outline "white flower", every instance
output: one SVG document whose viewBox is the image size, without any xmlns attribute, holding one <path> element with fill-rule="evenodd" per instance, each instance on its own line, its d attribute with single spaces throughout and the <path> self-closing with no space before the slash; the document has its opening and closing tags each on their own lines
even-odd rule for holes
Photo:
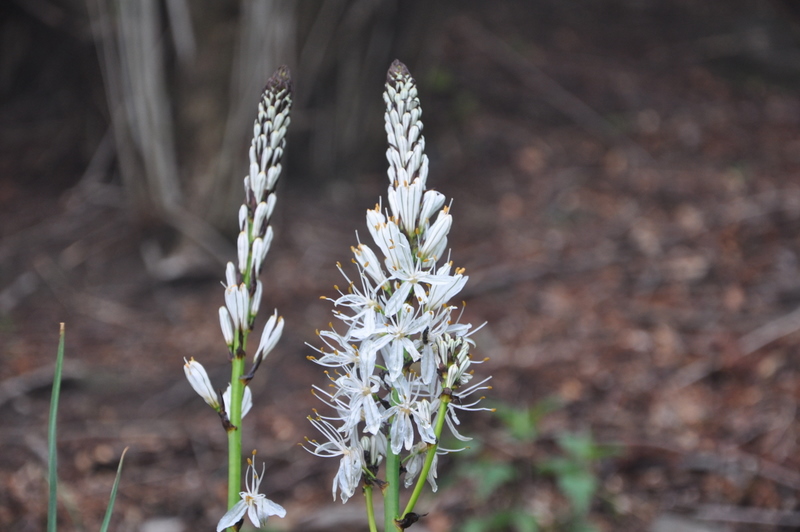
<svg viewBox="0 0 800 532">
<path fill-rule="evenodd" d="M 430 445 L 424 442 L 420 442 L 413 446 L 410 458 L 405 464 L 405 473 L 404 484 L 406 488 L 411 486 L 422 468 Z M 437 491 L 438 487 L 436 480 L 437 475 L 438 457 L 440 449 L 437 449 L 437 452 L 433 459 L 431 467 L 428 473 L 427 478 L 433 492 Z"/>
<path fill-rule="evenodd" d="M 401 375 L 398 379 L 392 382 L 393 394 L 393 406 L 386 410 L 383 416 L 387 420 L 393 418 L 390 433 L 391 446 L 393 454 L 399 454 L 403 448 L 411 451 L 414 434 L 412 420 L 416 423 L 421 439 L 428 443 L 436 443 L 436 438 L 431 425 L 431 415 L 428 401 L 424 399 L 417 401 L 417 394 L 411 392 L 411 386 L 407 379 Z"/>
<path fill-rule="evenodd" d="M 378 286 L 383 285 L 386 279 L 385 275 L 381 269 L 379 260 L 371 248 L 363 244 L 360 244 L 356 247 L 351 248 L 354 254 L 356 260 L 363 271 L 367 273 Z"/>
<path fill-rule="evenodd" d="M 452 225 L 452 218 L 446 206 L 437 217 L 435 222 L 429 227 L 425 233 L 425 239 L 423 244 L 419 250 L 419 254 L 426 262 L 432 259 L 434 262 L 440 258 L 447 244 L 447 235 Z"/>
<path fill-rule="evenodd" d="M 240 231 L 245 231 L 247 227 L 248 219 L 248 210 L 247 205 L 241 205 L 238 213 L 239 225 Z"/>
<path fill-rule="evenodd" d="M 418 227 L 421 232 L 428 227 L 430 220 L 434 213 L 442 208 L 445 200 L 445 196 L 437 191 L 429 190 L 424 193 L 421 209 L 419 215 L 420 217 Z"/>
<path fill-rule="evenodd" d="M 421 204 L 423 193 L 423 186 L 418 178 L 413 183 L 398 183 L 397 188 L 390 187 L 388 193 L 388 198 L 391 210 L 400 220 L 404 231 L 408 234 L 414 231 Z"/>
<path fill-rule="evenodd" d="M 330 350 L 328 351 L 323 348 L 317 348 L 307 344 L 323 356 L 319 358 L 307 357 L 318 364 L 329 367 L 343 367 L 349 364 L 355 363 L 359 356 L 359 349 L 348 343 L 347 339 L 338 334 L 334 331 L 322 331 L 317 334 Z"/>
<path fill-rule="evenodd" d="M 226 343 L 229 349 L 233 349 L 234 339 L 234 332 L 230 314 L 227 308 L 222 305 L 219 309 L 219 317 L 221 329 Z"/>
<path fill-rule="evenodd" d="M 238 266 L 240 273 L 245 274 L 246 272 L 248 257 L 250 246 L 248 236 L 246 231 L 241 231 L 237 240 L 237 244 Z"/>
<path fill-rule="evenodd" d="M 251 273 L 252 277 L 256 278 L 261 270 L 262 261 L 265 255 L 264 250 L 264 243 L 262 237 L 256 237 L 252 243 L 252 256 Z"/>
<path fill-rule="evenodd" d="M 200 363 L 191 358 L 189 361 L 185 361 L 184 369 L 186 377 L 194 390 L 203 398 L 206 403 L 217 411 L 220 410 L 217 394 L 212 385 L 205 369 Z"/>
<path fill-rule="evenodd" d="M 246 513 L 253 525 L 258 528 L 266 526 L 267 521 L 270 516 L 276 515 L 282 518 L 286 516 L 286 510 L 281 506 L 266 498 L 266 496 L 258 492 L 264 470 L 263 465 L 261 475 L 256 473 L 252 462 L 248 459 L 249 464 L 246 474 L 246 491 L 239 492 L 241 499 L 219 520 L 216 531 L 219 532 L 238 523 Z"/>
<path fill-rule="evenodd" d="M 258 364 L 262 360 L 273 350 L 279 340 L 283 330 L 284 324 L 283 318 L 278 316 L 277 308 L 269 319 L 262 334 L 259 346 L 254 356 L 254 363 Z"/>
<path fill-rule="evenodd" d="M 366 424 L 365 431 L 374 435 L 380 430 L 381 416 L 377 402 L 372 396 L 379 391 L 380 379 L 373 374 L 375 363 L 375 357 L 361 356 L 349 374 L 336 378 L 335 383 L 338 389 L 333 398 L 344 395 L 350 399 L 347 403 L 348 411 L 342 431 L 350 432 L 363 418 Z"/>
<path fill-rule="evenodd" d="M 253 406 L 252 393 L 249 386 L 245 386 L 242 400 L 241 411 L 241 416 L 243 419 Z M 231 385 L 229 384 L 223 395 L 223 400 L 226 413 L 230 414 L 231 392 Z"/>
<path fill-rule="evenodd" d="M 327 421 L 319 416 L 315 417 L 309 417 L 310 422 L 329 440 L 321 444 L 313 440 L 307 440 L 308 445 L 314 446 L 314 450 L 305 449 L 313 454 L 324 457 L 341 456 L 339 469 L 333 481 L 332 490 L 333 499 L 336 500 L 336 492 L 338 487 L 342 502 L 345 503 L 354 493 L 359 484 L 363 472 L 364 454 L 359 442 L 352 435 L 347 442 L 344 436 L 339 432 Z"/>
<path fill-rule="evenodd" d="M 260 237 L 264 222 L 267 220 L 268 214 L 269 206 L 267 202 L 261 201 L 257 206 L 254 212 L 252 234 L 256 237 Z M 275 198 L 275 194 L 272 194 L 268 197 Z"/>
<path fill-rule="evenodd" d="M 419 309 L 404 303 L 392 321 L 376 328 L 375 334 L 379 337 L 376 341 L 375 349 L 380 348 L 391 379 L 396 379 L 402 370 L 405 362 L 405 354 L 407 354 L 415 361 L 419 360 L 420 354 L 411 338 L 413 335 L 422 333 L 425 329 L 430 327 L 430 313 L 418 314 Z"/>
<path fill-rule="evenodd" d="M 452 391 L 452 397 L 456 399 L 448 402 L 445 414 L 445 421 L 453 436 L 462 441 L 470 441 L 472 438 L 460 434 L 456 427 L 460 422 L 456 413 L 457 410 L 468 411 L 495 411 L 491 408 L 477 406 L 483 398 L 483 397 L 467 402 L 467 398 L 472 394 L 479 391 L 492 389 L 486 384 L 492 377 L 487 377 L 481 381 L 466 388 L 456 390 Z M 440 399 L 436 399 L 433 403 L 432 407 L 438 409 Z M 440 383 L 436 383 L 437 388 Z"/>
<path fill-rule="evenodd" d="M 245 330 L 248 328 L 249 314 L 249 295 L 246 285 L 243 283 L 238 286 L 234 285 L 228 286 L 225 291 L 225 302 L 235 330 Z"/>
<path fill-rule="evenodd" d="M 237 283 L 237 277 L 236 268 L 232 262 L 228 262 L 226 266 L 226 284 L 223 286 L 228 287 L 235 286 Z"/>
<path fill-rule="evenodd" d="M 250 311 L 251 315 L 255 316 L 258 312 L 263 294 L 263 284 L 260 280 L 256 280 L 256 287 L 254 295 L 251 299 L 250 306 Z"/>
</svg>

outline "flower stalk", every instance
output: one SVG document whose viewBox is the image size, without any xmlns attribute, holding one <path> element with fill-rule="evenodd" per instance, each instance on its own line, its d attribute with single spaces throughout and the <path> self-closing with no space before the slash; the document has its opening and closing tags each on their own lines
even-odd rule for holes
<svg viewBox="0 0 800 532">
<path fill-rule="evenodd" d="M 237 241 L 237 263 L 227 263 L 223 285 L 225 305 L 219 308 L 220 329 L 229 353 L 231 368 L 230 383 L 225 393 L 212 393 L 213 388 L 203 367 L 193 359 L 185 364 L 186 375 L 193 388 L 219 414 L 228 438 L 228 512 L 218 524 L 218 531 L 228 528 L 238 530 L 246 512 L 255 526 L 262 527 L 269 515 L 286 515 L 283 509 L 257 492 L 264 475 L 257 475 L 251 460 L 246 490 L 242 492 L 242 422 L 252 403 L 252 394 L 247 386 L 264 359 L 277 344 L 283 329 L 283 320 L 275 310 L 265 326 L 250 369 L 246 372 L 248 340 L 261 305 L 263 286 L 259 276 L 274 235 L 270 220 L 276 201 L 275 188 L 282 169 L 281 161 L 286 142 L 285 135 L 290 122 L 289 115 L 292 103 L 290 74 L 286 67 L 281 67 L 270 77 L 262 94 L 253 128 L 254 135 L 249 152 L 249 172 L 244 178 L 245 199 L 238 212 L 239 234 Z"/>
<path fill-rule="evenodd" d="M 390 447 L 391 443 L 387 442 L 386 458 L 385 463 L 386 485 L 384 492 L 384 531 L 398 530 L 397 521 L 399 519 L 400 493 L 400 455 L 392 452 Z"/>
</svg>

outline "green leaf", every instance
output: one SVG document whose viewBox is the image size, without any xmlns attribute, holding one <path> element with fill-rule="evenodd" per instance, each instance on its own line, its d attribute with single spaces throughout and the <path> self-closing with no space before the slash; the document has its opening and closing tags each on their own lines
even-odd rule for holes
<svg viewBox="0 0 800 532">
<path fill-rule="evenodd" d="M 596 527 L 583 517 L 581 517 L 569 524 L 569 532 L 599 532 L 597 527 Z"/>
<path fill-rule="evenodd" d="M 469 464 L 465 464 L 463 470 L 466 475 L 476 481 L 476 495 L 480 500 L 485 500 L 501 486 L 506 483 L 515 479 L 517 476 L 518 471 L 512 464 L 501 462 L 490 462 L 480 461 Z"/>
<path fill-rule="evenodd" d="M 610 445 L 603 445 L 597 444 L 589 433 L 581 433 L 573 434 L 567 433 L 559 436 L 558 439 L 559 446 L 569 455 L 577 459 L 587 462 L 591 462 L 614 455 L 619 454 L 618 447 Z"/>
<path fill-rule="evenodd" d="M 569 455 L 574 458 L 585 461 L 590 461 L 594 455 L 595 444 L 591 434 L 581 433 L 575 434 L 565 433 L 558 437 L 559 446 Z"/>
<path fill-rule="evenodd" d="M 524 441 L 533 441 L 538 435 L 538 427 L 539 423 L 544 416 L 554 411 L 560 406 L 557 400 L 551 399 L 545 399 L 532 406 L 524 408 L 515 408 L 508 405 L 501 404 L 496 406 L 496 413 L 504 423 L 508 429 L 512 437 Z"/>
<path fill-rule="evenodd" d="M 110 498 L 100 532 L 107 532 L 110 521 L 112 515 L 119 483 L 120 481 L 124 458 L 128 448 L 127 446 L 123 451 L 120 460 L 111 493 Z"/>
<path fill-rule="evenodd" d="M 459 529 L 462 532 L 506 532 L 510 530 L 517 532 L 537 532 L 539 529 L 535 517 L 525 512 L 517 510 L 509 510 L 505 511 L 499 511 L 484 517 L 476 518 L 472 518 L 465 522 Z"/>
<path fill-rule="evenodd" d="M 538 523 L 533 515 L 523 511 L 517 511 L 513 513 L 512 519 L 513 525 L 517 532 L 538 532 L 539 528 Z"/>
<path fill-rule="evenodd" d="M 61 323 L 60 328 L 56 362 L 52 388 L 48 427 L 48 481 L 49 485 L 47 529 L 48 532 L 55 532 L 57 528 L 57 485 L 58 481 L 57 474 L 57 416 L 60 394 L 64 353 L 65 325 Z"/>
<path fill-rule="evenodd" d="M 489 524 L 489 518 L 472 518 L 466 521 L 461 527 L 461 532 L 487 532 Z"/>
<path fill-rule="evenodd" d="M 589 471 L 574 471 L 569 474 L 561 475 L 557 477 L 557 483 L 559 488 L 570 501 L 576 514 L 584 515 L 588 513 L 592 499 L 597 488 L 597 478 Z"/>
<path fill-rule="evenodd" d="M 537 467 L 542 473 L 551 474 L 556 476 L 560 476 L 572 474 L 579 472 L 585 467 L 582 463 L 571 458 L 559 457 L 561 458 L 555 458 L 544 461 Z"/>
</svg>

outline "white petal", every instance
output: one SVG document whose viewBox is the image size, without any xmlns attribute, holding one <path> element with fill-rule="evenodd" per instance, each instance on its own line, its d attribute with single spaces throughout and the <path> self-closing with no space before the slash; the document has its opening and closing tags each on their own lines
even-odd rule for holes
<svg viewBox="0 0 800 532">
<path fill-rule="evenodd" d="M 237 284 L 236 267 L 232 262 L 228 262 L 226 266 L 226 288 L 231 286 L 235 286 Z"/>
<path fill-rule="evenodd" d="M 253 405 L 252 393 L 249 386 L 245 386 L 243 397 L 242 406 L 242 419 L 250 411 Z"/>
<path fill-rule="evenodd" d="M 251 300 L 250 307 L 252 315 L 256 315 L 258 312 L 263 294 L 263 284 L 260 280 L 256 280 L 256 289 L 254 294 Z"/>
<path fill-rule="evenodd" d="M 278 316 L 276 309 L 274 313 L 269 319 L 263 331 L 258 349 L 254 357 L 254 361 L 265 357 L 273 350 L 280 338 L 284 325 L 283 317 Z"/>
<path fill-rule="evenodd" d="M 247 234 L 245 231 L 241 231 L 238 237 L 237 242 L 238 266 L 240 272 L 244 275 L 246 271 L 248 255 L 249 251 L 249 242 Z"/>
<path fill-rule="evenodd" d="M 262 201 L 257 206 L 255 210 L 253 222 L 253 236 L 260 236 L 261 230 L 265 221 L 267 217 L 268 205 L 267 203 Z"/>
<path fill-rule="evenodd" d="M 266 229 L 263 239 L 264 245 L 262 252 L 262 260 L 265 258 L 269 250 L 274 236 L 274 232 L 272 227 L 270 224 Z"/>
<path fill-rule="evenodd" d="M 192 387 L 204 400 L 210 406 L 216 410 L 219 410 L 219 406 L 216 392 L 213 387 L 206 371 L 202 365 L 193 359 L 189 361 L 185 361 L 184 369 L 187 379 Z"/>
<path fill-rule="evenodd" d="M 246 229 L 248 217 L 248 209 L 246 205 L 242 205 L 239 210 L 239 223 L 240 231 L 245 231 Z"/>
<path fill-rule="evenodd" d="M 244 391 L 241 408 L 241 417 L 244 418 L 246 414 L 250 411 L 253 405 L 252 393 L 248 386 L 245 386 Z M 225 406 L 225 410 L 228 414 L 230 413 L 231 395 L 231 385 L 229 384 L 226 390 L 223 394 L 223 399 Z"/>
<path fill-rule="evenodd" d="M 234 342 L 234 334 L 233 327 L 230 314 L 225 306 L 221 306 L 219 309 L 219 317 L 221 329 L 225 340 L 226 344 L 231 348 Z"/>
<path fill-rule="evenodd" d="M 253 256 L 251 272 L 252 277 L 256 277 L 260 274 L 261 266 L 264 255 L 263 251 L 264 245 L 262 238 L 258 237 L 254 239 L 252 246 L 252 254 Z"/>
<path fill-rule="evenodd" d="M 232 507 L 219 521 L 217 527 L 217 532 L 221 532 L 227 528 L 235 525 L 244 515 L 247 509 L 247 504 L 242 500 Z"/>
</svg>

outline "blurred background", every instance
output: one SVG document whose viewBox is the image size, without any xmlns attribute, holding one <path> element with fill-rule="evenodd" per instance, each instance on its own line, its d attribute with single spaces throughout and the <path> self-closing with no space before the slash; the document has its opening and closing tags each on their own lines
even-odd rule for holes
<svg viewBox="0 0 800 532">
<path fill-rule="evenodd" d="M 486 325 L 476 336 L 477 376 L 494 376 L 488 402 L 499 411 L 463 416 L 464 432 L 476 436 L 467 452 L 440 461 L 440 492 L 418 506 L 427 515 L 411 530 L 716 532 L 800 529 L 798 428 L 800 297 L 800 15 L 796 2 L 645 0 L 524 1 L 376 0 L 190 2 L 183 0 L 12 0 L 0 7 L 0 529 L 42 531 L 46 514 L 46 422 L 59 322 L 67 322 L 67 359 L 60 415 L 61 531 L 98 529 L 121 450 L 130 445 L 112 527 L 117 531 L 174 532 L 212 528 L 224 511 L 226 439 L 216 416 L 194 395 L 182 373 L 183 357 L 196 357 L 222 387 L 229 369 L 217 319 L 225 262 L 235 257 L 236 215 L 259 92 L 280 63 L 291 68 L 296 93 L 274 224 L 277 235 L 265 267 L 265 309 L 278 308 L 287 325 L 281 342 L 253 381 L 256 408 L 249 416 L 243 444 L 267 462 L 265 493 L 288 509 L 288 518 L 270 520 L 273 530 L 365 530 L 361 496 L 344 506 L 329 497 L 337 462 L 311 456 L 296 445 L 313 432 L 305 418 L 316 405 L 309 388 L 325 380 L 320 368 L 305 359 L 331 317 L 328 297 L 341 280 L 334 263 L 347 263 L 365 214 L 386 190 L 382 93 L 386 70 L 395 57 L 406 63 L 419 84 L 431 172 L 428 184 L 453 199 L 452 259 L 468 273 L 465 321 Z"/>
</svg>

